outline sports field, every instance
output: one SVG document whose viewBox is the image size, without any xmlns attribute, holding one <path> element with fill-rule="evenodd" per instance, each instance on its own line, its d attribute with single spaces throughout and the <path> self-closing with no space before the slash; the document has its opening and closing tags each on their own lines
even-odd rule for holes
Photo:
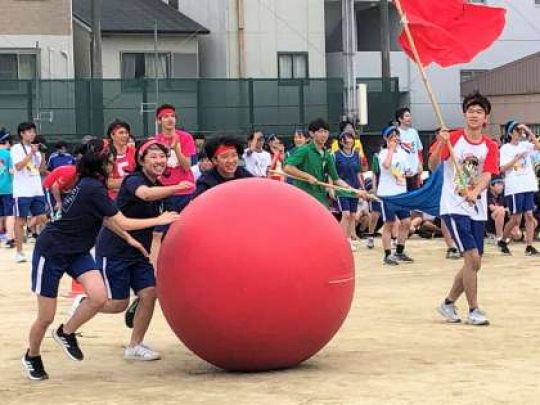
<svg viewBox="0 0 540 405">
<path fill-rule="evenodd" d="M 493 325 L 486 327 L 475 327 L 462 324 L 452 325 L 442 323 L 434 309 L 446 293 L 460 262 L 445 260 L 442 240 L 414 240 L 409 243 L 409 251 L 417 263 L 394 268 L 382 267 L 380 247 L 370 252 L 362 244 L 357 253 L 357 288 L 352 310 L 340 333 L 322 352 L 298 368 L 279 372 L 248 374 L 223 372 L 198 359 L 177 341 L 158 309 L 145 342 L 162 353 L 163 359 L 155 362 L 128 362 L 123 359 L 122 345 L 128 341 L 129 334 L 120 315 L 100 315 L 82 328 L 79 341 L 86 358 L 83 362 L 70 361 L 48 335 L 44 342 L 42 356 L 51 380 L 36 383 L 28 381 L 23 373 L 20 359 L 25 350 L 28 329 L 35 314 L 35 300 L 29 290 L 30 264 L 14 265 L 12 250 L 2 249 L 0 253 L 0 318 L 2 322 L 0 358 L 0 404 L 147 404 L 151 403 L 266 404 L 450 404 L 537 403 L 540 393 L 540 317 L 537 312 L 540 290 L 540 258 L 525 258 L 522 245 L 513 245 L 514 257 L 501 257 L 493 245 L 488 247 L 479 282 L 480 305 L 487 313 Z M 64 318 L 70 306 L 69 299 L 60 298 L 57 320 Z M 62 294 L 69 291 L 69 281 L 66 277 L 61 288 Z M 460 314 L 465 315 L 466 303 L 459 301 Z"/>
</svg>

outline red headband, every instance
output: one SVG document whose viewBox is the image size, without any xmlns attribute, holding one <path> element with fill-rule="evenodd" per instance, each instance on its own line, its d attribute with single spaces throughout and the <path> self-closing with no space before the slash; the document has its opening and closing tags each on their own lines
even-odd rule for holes
<svg viewBox="0 0 540 405">
<path fill-rule="evenodd" d="M 157 113 L 157 118 L 160 119 L 166 114 L 173 113 L 171 114 L 176 114 L 175 110 L 171 108 L 165 108 L 161 110 L 160 110 L 158 114 Z"/>
<path fill-rule="evenodd" d="M 162 145 L 161 143 L 156 140 L 149 140 L 139 148 L 138 154 L 139 158 L 143 158 L 142 157 L 147 150 L 151 147 L 155 145 Z"/>
<path fill-rule="evenodd" d="M 215 152 L 213 157 L 216 157 L 221 154 L 230 151 L 236 151 L 236 149 L 234 146 L 226 145 L 220 145 Z"/>
</svg>

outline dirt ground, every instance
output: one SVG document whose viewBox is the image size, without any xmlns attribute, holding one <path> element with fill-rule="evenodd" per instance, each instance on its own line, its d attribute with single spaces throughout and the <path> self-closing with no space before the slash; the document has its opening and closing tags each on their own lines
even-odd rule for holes
<svg viewBox="0 0 540 405">
<path fill-rule="evenodd" d="M 177 341 L 158 309 L 146 341 L 162 353 L 163 359 L 157 362 L 137 363 L 124 361 L 122 345 L 128 341 L 129 331 L 123 326 L 123 317 L 118 315 L 100 315 L 82 328 L 80 343 L 87 359 L 80 363 L 69 360 L 48 335 L 44 343 L 42 353 L 50 381 L 30 383 L 23 374 L 20 359 L 26 347 L 27 332 L 35 313 L 35 300 L 29 290 L 29 264 L 17 265 L 13 263 L 13 250 L 0 250 L 0 317 L 3 327 L 0 331 L 0 404 L 30 403 L 51 404 L 63 403 L 138 404 L 159 403 L 312 404 L 431 403 L 435 404 L 500 403 L 524 404 L 537 403 L 540 391 L 540 317 L 537 312 L 540 288 L 540 258 L 525 258 L 522 246 L 514 246 L 514 257 L 501 257 L 492 246 L 488 246 L 480 281 L 480 303 L 493 324 L 487 327 L 475 327 L 462 324 L 452 325 L 442 323 L 434 309 L 446 293 L 459 262 L 444 259 L 444 249 L 442 240 L 417 240 L 410 241 L 408 250 L 417 263 L 391 268 L 381 266 L 381 248 L 369 252 L 362 244 L 356 254 L 357 272 L 357 288 L 352 310 L 341 331 L 322 352 L 298 368 L 285 371 L 254 374 L 227 373 L 214 368 L 193 355 Z M 70 299 L 60 298 L 57 320 L 64 318 L 70 306 Z M 69 289 L 69 279 L 64 279 L 61 292 L 65 294 Z M 457 304 L 464 316 L 466 309 L 466 302 L 461 301 Z"/>
</svg>

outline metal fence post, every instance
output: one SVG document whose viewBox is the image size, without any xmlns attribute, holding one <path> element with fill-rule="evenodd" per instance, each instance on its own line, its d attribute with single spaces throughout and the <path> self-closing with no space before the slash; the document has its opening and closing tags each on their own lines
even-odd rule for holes
<svg viewBox="0 0 540 405">
<path fill-rule="evenodd" d="M 33 97 L 32 80 L 29 80 L 26 82 L 27 86 L 27 117 L 28 121 L 33 121 Z"/>
<path fill-rule="evenodd" d="M 255 124 L 254 103 L 254 84 L 253 79 L 249 79 L 248 83 L 249 109 L 249 119 L 250 129 L 252 132 L 255 128 Z"/>
<path fill-rule="evenodd" d="M 305 80 L 301 79 L 299 81 L 299 85 L 298 89 L 299 93 L 299 115 L 300 121 L 302 128 L 305 127 L 305 104 L 304 85 L 304 81 Z"/>
</svg>

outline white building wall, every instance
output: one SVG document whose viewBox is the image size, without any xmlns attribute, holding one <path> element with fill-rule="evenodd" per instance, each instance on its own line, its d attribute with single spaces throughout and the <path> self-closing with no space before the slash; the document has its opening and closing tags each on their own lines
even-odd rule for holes
<svg viewBox="0 0 540 405">
<path fill-rule="evenodd" d="M 154 52 L 154 40 L 153 36 L 139 36 L 119 35 L 117 36 L 104 36 L 102 39 L 102 52 L 103 78 L 107 78 L 112 79 L 121 77 L 121 52 Z M 185 53 L 198 53 L 197 36 L 173 37 L 169 37 L 160 35 L 158 41 L 158 52 Z"/>
<path fill-rule="evenodd" d="M 278 65 L 277 56 L 278 52 L 308 52 L 310 77 L 326 77 L 324 17 L 324 0 L 243 0 L 245 59 L 246 77 L 261 78 L 276 78 L 278 74 Z M 180 11 L 211 30 L 211 35 L 201 37 L 200 47 L 201 63 L 201 77 L 217 77 L 234 78 L 239 76 L 237 6 L 243 2 L 236 0 L 185 0 L 180 3 Z"/>
<path fill-rule="evenodd" d="M 38 62 L 38 68 L 40 67 L 40 74 L 42 79 L 60 79 L 73 78 L 74 74 L 73 47 L 73 40 L 71 35 L 1 35 L 1 40 L 0 50 L 7 52 L 11 49 L 15 50 L 20 49 L 36 49 L 36 43 L 39 43 Z"/>
<path fill-rule="evenodd" d="M 464 125 L 461 110 L 460 79 L 460 70 L 483 69 L 491 69 L 536 52 L 540 49 L 540 30 L 537 25 L 540 20 L 540 7 L 535 5 L 533 0 L 514 1 L 510 0 L 487 0 L 488 5 L 504 7 L 507 11 L 507 23 L 504 31 L 500 38 L 487 50 L 478 55 L 471 63 L 459 65 L 443 69 L 433 64 L 428 70 L 428 75 L 431 81 L 436 95 L 441 105 L 444 117 L 448 126 L 453 127 Z M 403 52 L 391 52 L 391 75 L 399 77 L 401 91 L 409 91 L 410 104 L 414 117 L 416 127 L 421 130 L 432 130 L 438 126 L 434 113 L 416 66 Z M 362 52 L 357 54 L 355 61 L 355 66 L 357 77 L 381 77 L 380 52 Z M 327 55 L 328 67 L 328 75 L 332 77 L 342 77 L 341 53 L 335 53 Z"/>
</svg>

